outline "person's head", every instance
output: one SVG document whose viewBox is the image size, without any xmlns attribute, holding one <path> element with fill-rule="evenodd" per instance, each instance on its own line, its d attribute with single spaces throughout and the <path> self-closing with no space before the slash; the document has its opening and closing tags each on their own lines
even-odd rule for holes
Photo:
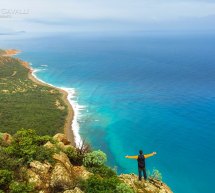
<svg viewBox="0 0 215 193">
<path fill-rule="evenodd" d="M 142 155 L 143 153 L 143 151 L 141 150 L 139 150 L 139 154 Z"/>
</svg>

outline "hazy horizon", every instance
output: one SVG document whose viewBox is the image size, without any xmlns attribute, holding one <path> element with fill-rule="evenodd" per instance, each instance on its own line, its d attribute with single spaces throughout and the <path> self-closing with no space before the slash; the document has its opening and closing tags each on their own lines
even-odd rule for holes
<svg viewBox="0 0 215 193">
<path fill-rule="evenodd" d="M 128 0 L 109 1 L 103 0 L 82 1 L 72 0 L 64 0 L 60 1 L 52 0 L 47 0 L 46 2 L 39 0 L 33 0 L 30 2 L 26 0 L 21 0 L 17 2 L 13 0 L 4 1 L 0 0 L 1 5 L 0 14 L 0 34 L 11 34 L 19 32 L 25 32 L 29 34 L 36 33 L 48 33 L 52 32 L 56 33 L 63 32 L 94 32 L 98 31 L 111 32 L 125 32 L 158 30 L 165 31 L 215 31 L 215 2 L 210 0 L 205 1 L 201 0 L 170 0 L 149 0 L 138 0 L 134 1 Z"/>
</svg>

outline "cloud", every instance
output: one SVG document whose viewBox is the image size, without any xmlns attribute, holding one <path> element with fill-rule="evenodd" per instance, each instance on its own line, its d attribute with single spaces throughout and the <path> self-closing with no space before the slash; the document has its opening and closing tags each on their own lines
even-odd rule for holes
<svg viewBox="0 0 215 193">
<path fill-rule="evenodd" d="M 17 1 L 11 0 L 0 0 L 1 8 L 0 8 L 0 26 L 16 31 L 24 30 L 27 31 L 47 31 L 88 30 L 108 29 L 131 30 L 135 30 L 144 28 L 155 25 L 161 26 L 166 23 L 181 23 L 191 20 L 195 23 L 202 20 L 202 18 L 212 18 L 211 16 L 215 15 L 215 4 L 214 0 L 134 0 L 65 0 L 48 0 L 44 1 L 40 0 L 21 0 Z M 1 16 L 5 16 L 5 10 L 8 10 L 10 18 L 5 18 Z M 211 22 L 207 20 L 207 26 Z M 14 14 L 15 10 L 19 13 Z M 22 14 L 22 12 L 26 12 L 26 14 Z M 201 21 L 200 25 L 204 25 Z M 187 25 L 180 25 L 185 27 Z"/>
</svg>

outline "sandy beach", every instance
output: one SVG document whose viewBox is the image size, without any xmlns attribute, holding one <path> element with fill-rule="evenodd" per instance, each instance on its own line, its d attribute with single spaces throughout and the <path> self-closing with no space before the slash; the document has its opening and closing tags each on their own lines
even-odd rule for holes
<svg viewBox="0 0 215 193">
<path fill-rule="evenodd" d="M 20 60 L 20 64 L 27 69 L 28 69 L 28 78 L 37 84 L 44 86 L 47 86 L 57 90 L 62 94 L 62 99 L 65 104 L 68 108 L 68 113 L 64 126 L 64 133 L 69 141 L 71 142 L 71 144 L 75 146 L 74 133 L 73 134 L 72 124 L 74 116 L 74 112 L 73 108 L 68 99 L 68 93 L 64 90 L 50 85 L 43 82 L 39 80 L 34 76 L 33 75 L 33 70 L 30 66 L 28 62 L 17 59 Z M 6 50 L 6 52 L 5 56 L 12 56 L 17 54 L 21 52 L 18 50 L 13 49 L 11 50 Z"/>
</svg>

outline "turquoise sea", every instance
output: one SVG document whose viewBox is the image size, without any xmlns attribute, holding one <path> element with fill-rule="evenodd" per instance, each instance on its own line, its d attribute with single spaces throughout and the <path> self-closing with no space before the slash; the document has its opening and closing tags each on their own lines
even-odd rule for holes
<svg viewBox="0 0 215 193">
<path fill-rule="evenodd" d="M 130 34 L 124 35 L 62 34 L 51 36 L 32 38 L 0 37 L 1 48 L 15 48 L 20 49 L 24 52 L 18 56 L 32 63 L 32 67 L 38 70 L 36 74 L 42 80 L 59 87 L 74 88 L 75 94 L 72 99 L 76 109 L 79 109 L 78 120 L 81 138 L 86 140 L 96 149 L 100 149 L 107 153 L 109 166 L 117 167 L 118 173 L 137 173 L 137 164 L 135 160 L 124 159 L 124 155 L 137 155 L 139 148 L 146 153 L 157 152 L 157 156 L 147 159 L 147 167 L 151 172 L 154 167 L 163 174 L 163 180 L 177 193 L 214 193 L 215 155 L 215 34 L 175 34 L 159 33 L 152 33 Z"/>
</svg>

